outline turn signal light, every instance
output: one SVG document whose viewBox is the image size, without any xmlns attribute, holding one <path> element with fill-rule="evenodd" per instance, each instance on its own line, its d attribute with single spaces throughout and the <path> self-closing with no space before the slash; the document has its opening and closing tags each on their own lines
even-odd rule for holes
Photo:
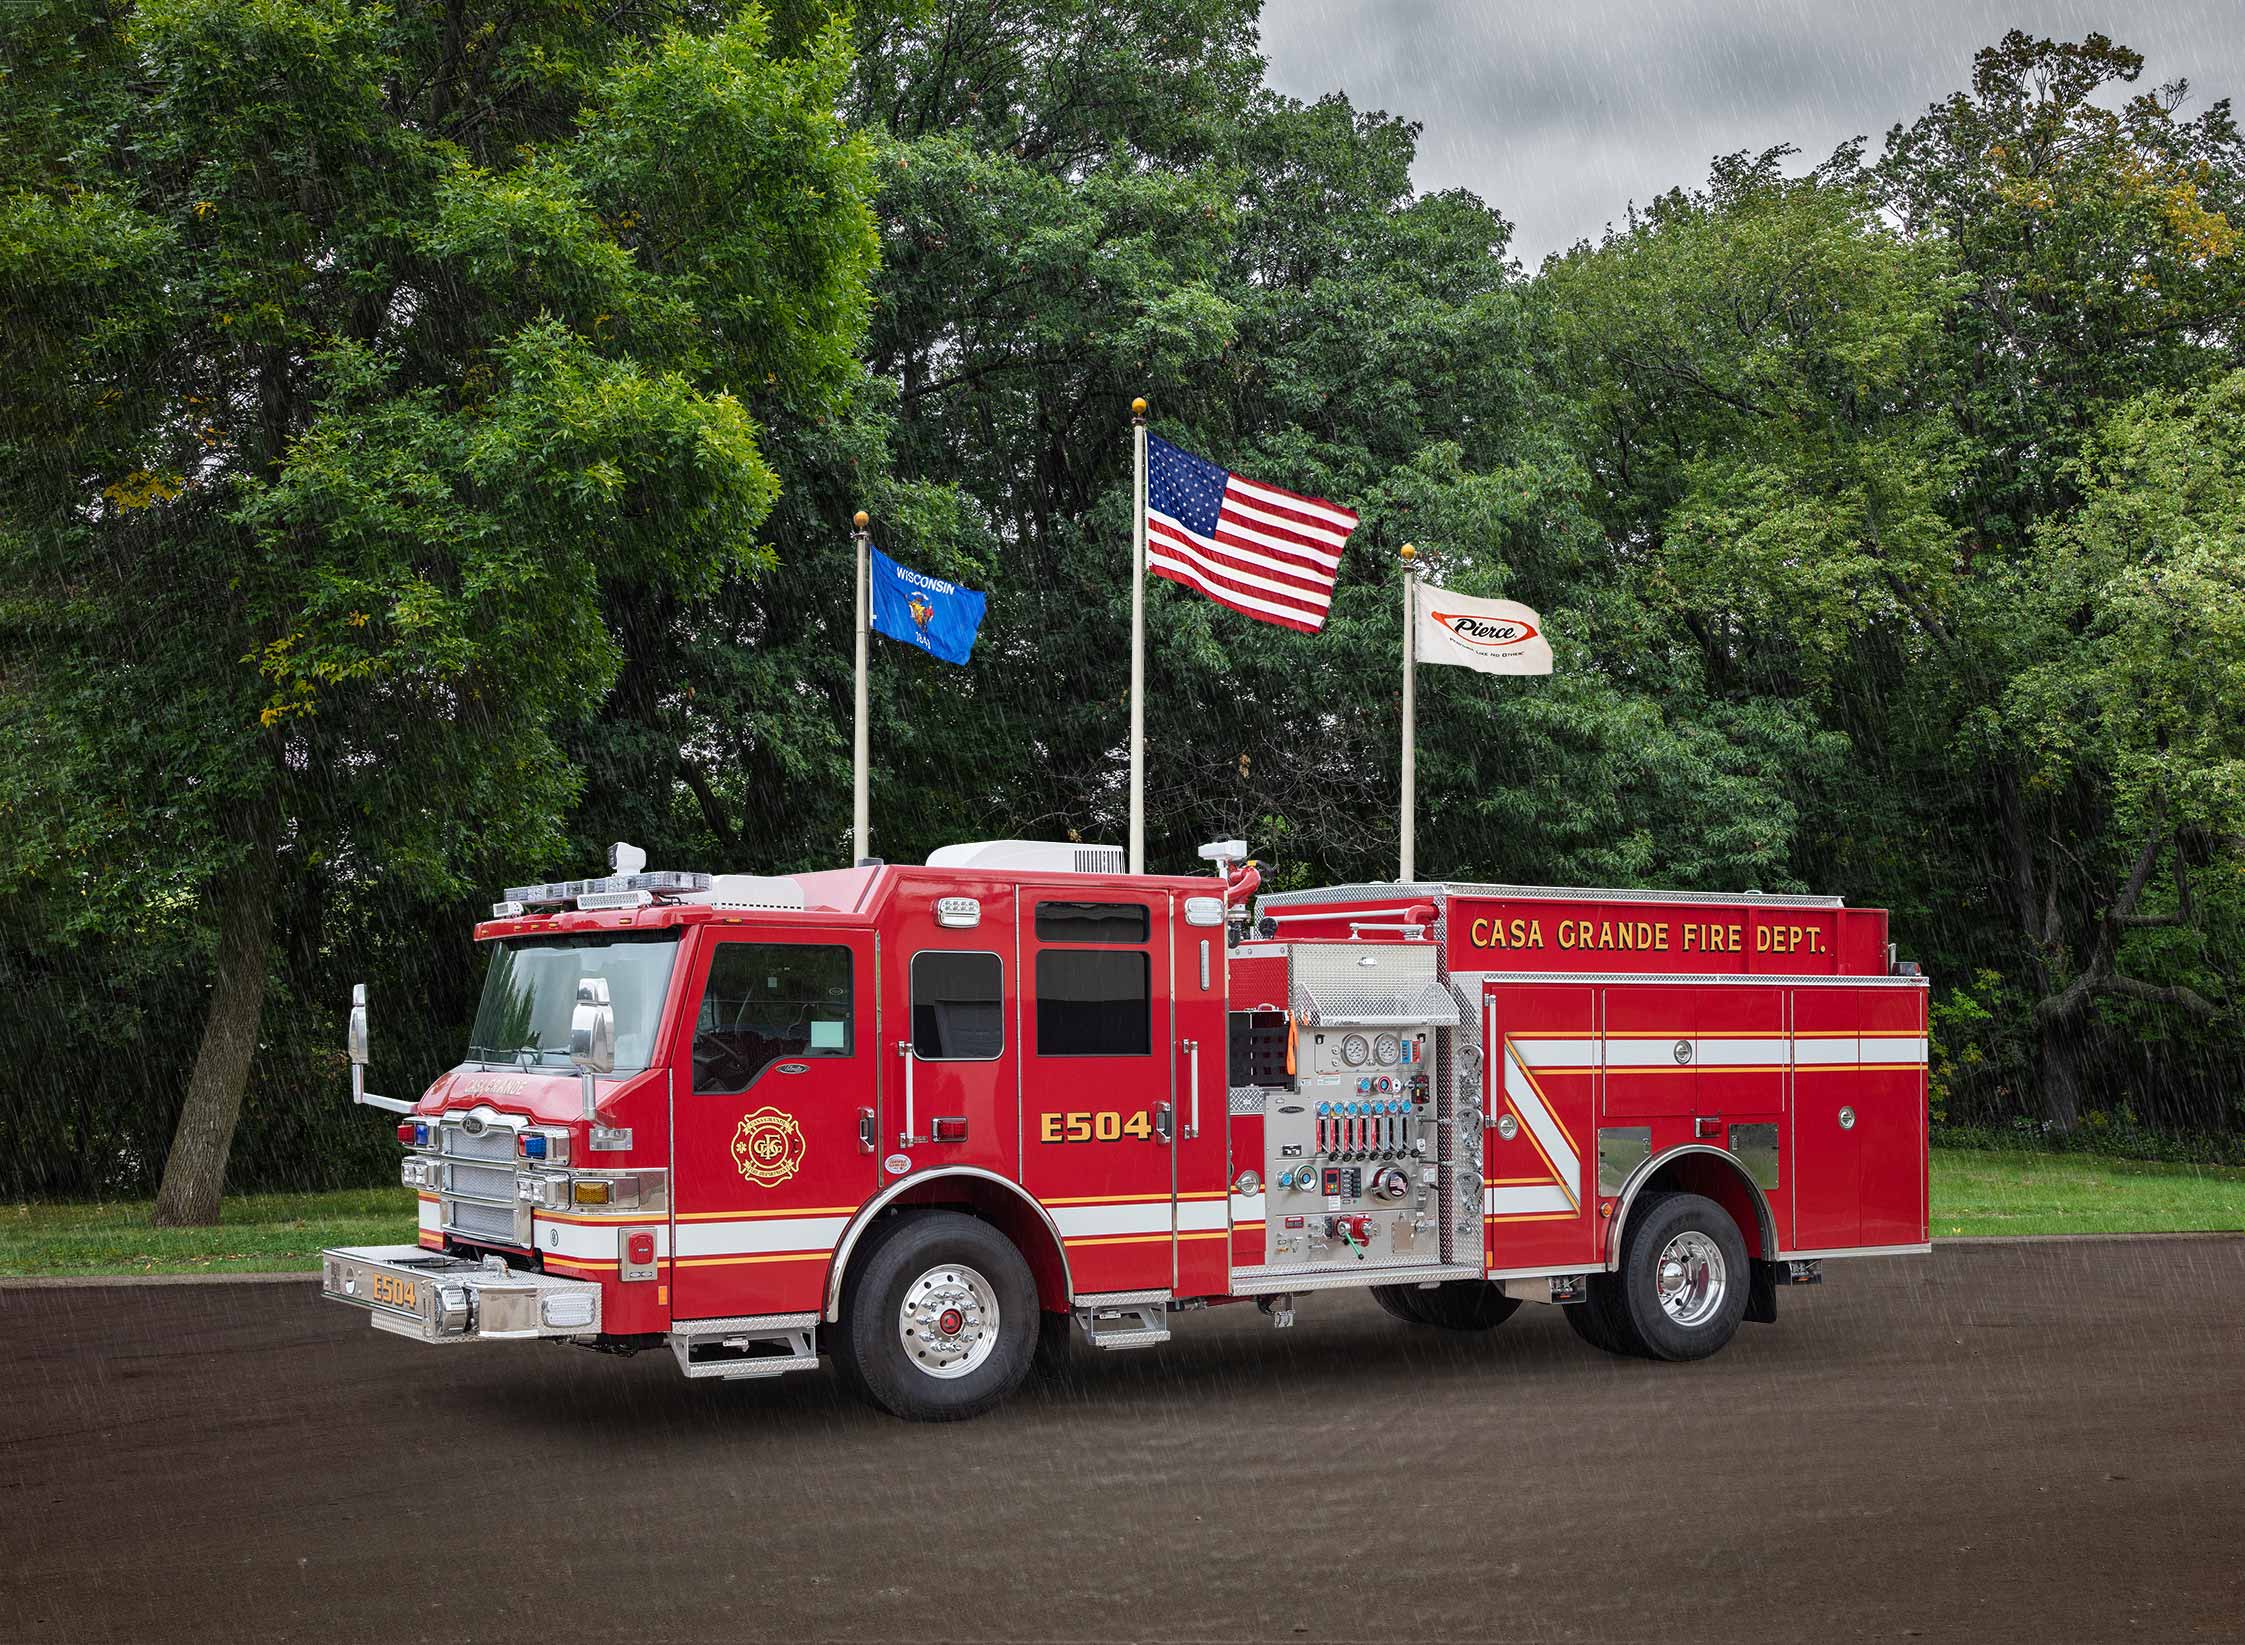
<svg viewBox="0 0 2245 1645">
<path fill-rule="evenodd" d="M 574 1202 L 581 1205 L 606 1205 L 610 1199 L 610 1184 L 603 1180 L 578 1180 L 573 1185 Z"/>
</svg>

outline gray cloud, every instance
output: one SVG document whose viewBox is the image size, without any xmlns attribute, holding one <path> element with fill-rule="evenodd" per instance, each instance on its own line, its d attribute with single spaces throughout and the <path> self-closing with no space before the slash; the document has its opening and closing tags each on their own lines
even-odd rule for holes
<svg viewBox="0 0 2245 1645">
<path fill-rule="evenodd" d="M 2245 22 L 2237 0 L 1946 0 L 1945 4 L 1742 0 L 1537 0 L 1266 0 L 1261 30 L 1273 85 L 1304 99 L 1341 89 L 1356 103 L 1423 122 L 1415 180 L 1422 189 L 1471 188 L 1518 225 L 1513 250 L 1529 265 L 1620 218 L 1627 204 L 1703 178 L 1712 155 L 1790 142 L 1814 162 L 1854 135 L 1869 135 L 1874 154 L 1887 129 L 1969 82 L 1972 53 L 2014 27 L 2065 39 L 2100 30 L 2146 55 L 2144 86 L 2185 77 L 2192 84 L 2187 113 L 2245 89 Z"/>
</svg>

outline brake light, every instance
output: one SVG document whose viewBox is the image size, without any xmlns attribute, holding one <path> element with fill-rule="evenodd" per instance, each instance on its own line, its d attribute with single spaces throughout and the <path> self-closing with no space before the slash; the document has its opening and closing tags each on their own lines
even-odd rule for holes
<svg viewBox="0 0 2245 1645">
<path fill-rule="evenodd" d="M 411 1121 L 401 1121 L 397 1127 L 397 1137 L 403 1143 L 412 1145 L 416 1142 L 417 1128 L 415 1123 Z"/>
</svg>

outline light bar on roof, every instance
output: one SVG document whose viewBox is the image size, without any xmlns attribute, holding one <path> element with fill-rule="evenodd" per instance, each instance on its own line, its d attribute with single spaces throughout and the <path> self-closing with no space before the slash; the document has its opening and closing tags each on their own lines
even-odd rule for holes
<svg viewBox="0 0 2245 1645">
<path fill-rule="evenodd" d="M 673 896 L 710 890 L 711 875 L 687 871 L 656 871 L 506 888 L 503 901 L 528 905 L 568 904 L 589 897 L 604 897 L 636 892 L 657 896 Z M 610 903 L 610 907 L 629 905 Z"/>
</svg>

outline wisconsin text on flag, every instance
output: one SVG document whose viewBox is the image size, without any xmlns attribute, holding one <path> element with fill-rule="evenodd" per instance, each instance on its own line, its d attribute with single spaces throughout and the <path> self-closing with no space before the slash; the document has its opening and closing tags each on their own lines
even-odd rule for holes
<svg viewBox="0 0 2245 1645">
<path fill-rule="evenodd" d="M 1325 501 L 1247 480 L 1149 434 L 1147 473 L 1147 553 L 1150 572 L 1196 589 L 1216 601 L 1254 618 L 1308 632 L 1317 632 L 1325 622 L 1344 546 L 1357 524 L 1357 514 Z"/>
</svg>

